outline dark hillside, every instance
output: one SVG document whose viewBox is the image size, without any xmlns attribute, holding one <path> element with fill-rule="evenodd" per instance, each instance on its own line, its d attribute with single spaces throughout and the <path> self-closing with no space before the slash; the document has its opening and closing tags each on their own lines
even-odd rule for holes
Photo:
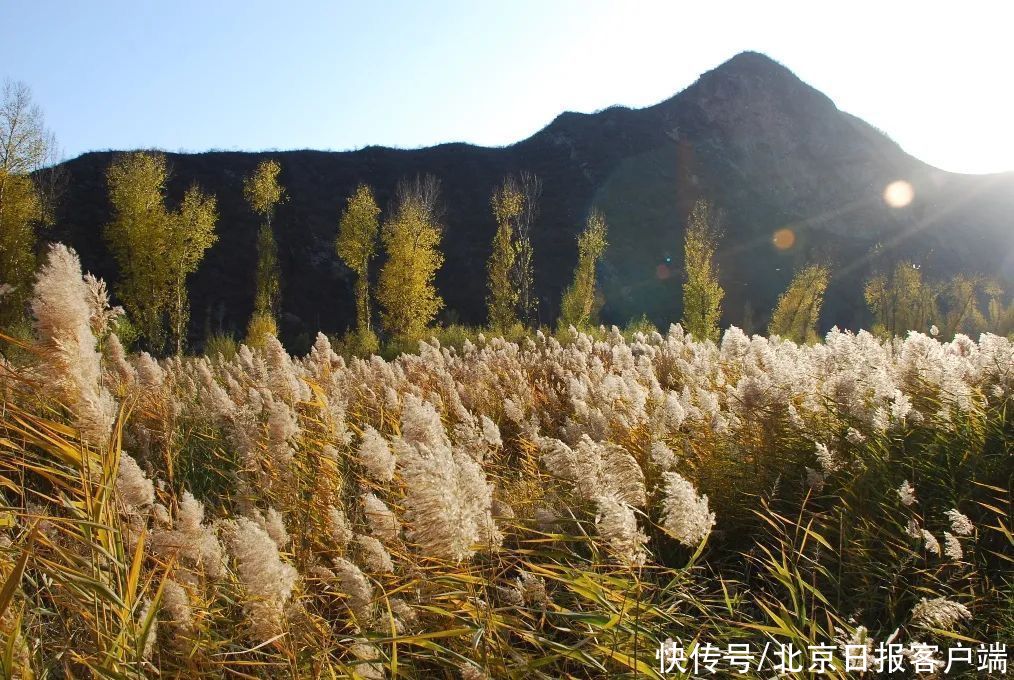
<svg viewBox="0 0 1014 680">
<path fill-rule="evenodd" d="M 709 197 L 726 213 L 720 261 L 727 323 L 741 323 L 748 302 L 762 323 L 796 267 L 818 258 L 831 263 L 836 273 L 825 307 L 823 324 L 856 327 L 866 322 L 860 284 L 871 268 L 901 257 L 917 260 L 930 272 L 975 271 L 1014 280 L 1014 175 L 964 176 L 943 172 L 914 159 L 876 129 L 845 113 L 778 63 L 756 53 L 743 53 L 701 77 L 695 84 L 665 102 L 640 110 L 615 107 L 593 114 L 564 113 L 534 136 L 504 149 L 448 144 L 413 151 L 371 147 L 351 152 L 296 151 L 251 153 L 168 154 L 173 170 L 172 196 L 178 198 L 193 180 L 219 197 L 219 240 L 191 281 L 193 339 L 198 340 L 206 327 L 242 330 L 252 308 L 256 222 L 242 201 L 242 179 L 266 156 L 279 160 L 289 200 L 279 208 L 276 225 L 284 278 L 282 334 L 292 349 L 302 350 L 315 331 L 341 332 L 353 319 L 352 277 L 334 255 L 333 244 L 341 205 L 359 182 L 371 184 L 384 206 L 399 179 L 428 171 L 443 180 L 446 261 L 437 282 L 447 304 L 445 320 L 484 322 L 485 264 L 494 227 L 488 203 L 491 190 L 503 175 L 530 169 L 544 180 L 541 213 L 534 232 L 536 276 L 542 322 L 551 323 L 576 257 L 575 234 L 592 205 L 603 209 L 611 231 L 602 272 L 603 322 L 621 324 L 645 312 L 659 324 L 678 320 L 682 223 L 695 197 Z M 53 238 L 67 241 L 79 250 L 87 268 L 115 282 L 115 267 L 101 240 L 101 227 L 108 218 L 104 177 L 112 152 L 89 153 L 66 163 L 70 184 Z M 885 185 L 901 178 L 915 186 L 915 201 L 904 209 L 889 208 L 881 199 Z M 796 237 L 790 249 L 776 249 L 771 236 L 785 227 Z"/>
</svg>

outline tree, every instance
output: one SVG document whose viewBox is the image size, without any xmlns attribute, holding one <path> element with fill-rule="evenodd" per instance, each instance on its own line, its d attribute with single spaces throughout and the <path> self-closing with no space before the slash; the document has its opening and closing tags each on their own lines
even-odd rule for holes
<svg viewBox="0 0 1014 680">
<path fill-rule="evenodd" d="M 31 282 L 36 263 L 34 250 L 35 242 L 35 227 L 41 216 L 40 206 L 31 181 L 24 176 L 7 174 L 5 170 L 0 170 L 0 259 L 0 287 L 5 293 L 0 299 L 0 327 L 10 327 L 23 319 L 26 299 L 31 291 Z"/>
<path fill-rule="evenodd" d="M 607 246 L 607 226 L 603 214 L 594 208 L 589 215 L 584 229 L 578 237 L 578 261 L 574 271 L 574 279 L 563 295 L 561 303 L 561 314 L 558 324 L 561 328 L 572 326 L 580 329 L 594 322 L 597 315 L 596 302 L 596 266 Z"/>
<path fill-rule="evenodd" d="M 1002 336 L 1009 336 L 1014 333 L 1014 299 L 1009 302 L 1004 301 L 1004 290 L 998 281 L 988 281 L 985 286 L 984 292 L 987 298 L 987 328 L 989 332 Z"/>
<path fill-rule="evenodd" d="M 280 164 L 274 160 L 266 160 L 259 163 L 252 174 L 244 179 L 244 196 L 253 211 L 265 219 L 270 227 L 276 206 L 284 200 L 285 192 L 278 180 L 281 169 Z"/>
<path fill-rule="evenodd" d="M 340 219 L 338 236 L 336 242 L 336 253 L 357 276 L 355 293 L 357 321 L 358 350 L 369 353 L 375 352 L 379 345 L 371 325 L 371 318 L 369 284 L 369 265 L 376 252 L 377 240 L 380 227 L 378 218 L 381 211 L 377 204 L 372 191 L 368 186 L 360 185 L 349 199 Z"/>
<path fill-rule="evenodd" d="M 257 235 L 257 246 L 258 258 L 256 272 L 255 302 L 254 307 L 255 313 L 267 314 L 275 319 L 280 310 L 281 290 L 281 278 L 277 242 L 270 226 L 265 222 L 259 229 Z"/>
<path fill-rule="evenodd" d="M 923 281 L 919 267 L 907 261 L 898 263 L 890 276 L 876 275 L 865 284 L 864 293 L 868 305 L 874 317 L 873 331 L 878 334 L 901 335 L 912 329 L 926 333 L 939 317 L 937 304 L 939 295 L 937 287 Z"/>
<path fill-rule="evenodd" d="M 0 100 L 0 289 L 6 292 L 0 297 L 0 326 L 9 327 L 22 320 L 34 273 L 36 230 L 51 212 L 50 198 L 43 181 L 52 178 L 55 174 L 39 171 L 55 160 L 56 144 L 53 135 L 46 128 L 42 110 L 32 102 L 31 90 L 22 82 L 5 81 Z"/>
<path fill-rule="evenodd" d="M 487 304 L 489 325 L 494 329 L 505 330 L 520 322 L 532 327 L 537 321 L 537 299 L 534 294 L 533 253 L 531 229 L 537 214 L 537 202 L 541 192 L 541 182 L 533 173 L 522 172 L 519 179 L 509 174 L 494 191 L 490 201 L 497 227 L 493 241 L 493 247 L 487 266 Z"/>
<path fill-rule="evenodd" d="M 278 250 L 272 224 L 277 205 L 284 200 L 285 192 L 278 179 L 281 169 L 278 161 L 266 160 L 258 164 L 253 173 L 244 180 L 244 196 L 252 211 L 263 219 L 257 235 L 257 248 L 258 256 L 254 308 L 247 332 L 247 343 L 256 346 L 262 344 L 267 333 L 277 334 L 277 319 L 281 304 L 281 275 L 278 260 Z"/>
<path fill-rule="evenodd" d="M 986 285 L 981 277 L 957 274 L 942 288 L 941 299 L 946 311 L 941 318 L 943 338 L 951 338 L 958 333 L 973 335 L 986 329 L 987 321 L 979 307 L 978 298 L 981 291 L 988 297 L 985 291 Z"/>
<path fill-rule="evenodd" d="M 518 313 L 520 321 L 528 327 L 535 327 L 538 322 L 538 300 L 535 293 L 534 276 L 534 252 L 531 236 L 531 232 L 538 214 L 538 204 L 542 191 L 542 182 L 534 173 L 522 171 L 517 185 L 522 198 L 520 214 L 516 218 L 515 230 L 516 254 L 512 275 L 512 282 L 518 292 Z"/>
<path fill-rule="evenodd" d="M 444 304 L 437 292 L 434 283 L 436 273 L 444 260 L 439 248 L 442 234 L 437 209 L 439 182 L 430 174 L 412 181 L 399 183 L 394 210 L 382 229 L 382 241 L 387 257 L 378 281 L 378 299 L 382 308 L 381 318 L 384 329 L 394 337 L 403 340 L 418 339 Z"/>
<path fill-rule="evenodd" d="M 714 262 L 717 240 L 720 234 L 714 208 L 705 201 L 699 200 L 694 204 L 689 215 L 684 245 L 686 278 L 683 287 L 683 327 L 698 340 L 718 340 L 720 333 L 721 303 L 725 293 L 719 283 L 717 268 Z"/>
<path fill-rule="evenodd" d="M 813 343 L 818 341 L 817 328 L 825 291 L 829 280 L 829 269 L 821 265 L 811 265 L 796 273 L 785 292 L 780 296 L 769 327 L 769 334 L 780 336 L 798 343 Z"/>
<path fill-rule="evenodd" d="M 254 311 L 248 324 L 246 343 L 253 347 L 261 347 L 268 335 L 277 335 L 277 317 L 280 310 L 281 288 L 281 277 L 278 259 L 278 246 L 269 223 L 265 221 L 257 232 L 257 251 L 258 257 L 255 276 L 255 288 Z"/>
<path fill-rule="evenodd" d="M 488 263 L 487 299 L 488 319 L 491 328 L 503 331 L 517 323 L 517 309 L 520 298 L 518 289 L 514 284 L 513 277 L 518 251 L 516 224 L 522 211 L 523 197 L 513 178 L 507 177 L 493 192 L 491 203 L 497 226 L 493 241 L 493 248 Z"/>
<path fill-rule="evenodd" d="M 178 213 L 170 216 L 169 242 L 165 254 L 173 277 L 172 288 L 174 294 L 170 302 L 170 318 L 172 334 L 175 340 L 175 352 L 181 355 L 189 321 L 189 299 L 186 289 L 186 278 L 196 270 L 205 253 L 218 239 L 214 231 L 217 220 L 217 202 L 214 196 L 205 195 L 196 185 L 192 185 L 186 192 Z"/>
<path fill-rule="evenodd" d="M 176 352 L 183 351 L 189 312 L 186 278 L 196 270 L 206 251 L 217 239 L 214 230 L 217 219 L 216 199 L 206 195 L 194 184 L 188 189 L 178 211 L 169 211 L 166 206 L 166 189 L 169 173 L 165 156 L 157 153 L 137 152 L 116 156 L 107 172 L 109 195 L 114 217 L 106 226 L 105 237 L 120 269 L 120 279 L 116 287 L 117 294 L 142 335 L 154 350 L 159 351 L 165 346 L 165 316 L 169 317 L 171 334 Z"/>
<path fill-rule="evenodd" d="M 165 338 L 163 319 L 167 298 L 167 282 L 164 254 L 167 238 L 169 217 L 164 202 L 168 170 L 165 155 L 137 152 L 116 156 L 107 171 L 109 197 L 113 210 L 112 220 L 105 227 L 105 237 L 119 267 L 120 275 L 114 290 L 143 337 L 156 352 L 164 346 Z"/>
</svg>

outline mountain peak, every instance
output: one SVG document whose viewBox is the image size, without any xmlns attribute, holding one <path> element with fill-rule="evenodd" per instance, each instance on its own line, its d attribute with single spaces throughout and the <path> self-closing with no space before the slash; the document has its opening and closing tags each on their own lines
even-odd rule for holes
<svg viewBox="0 0 1014 680">
<path fill-rule="evenodd" d="M 797 91 L 800 86 L 804 86 L 816 93 L 817 91 L 810 88 L 791 70 L 777 61 L 759 52 L 747 51 L 738 54 L 701 75 L 695 85 L 718 81 L 725 82 L 732 81 L 760 83 L 769 88 Z"/>
<path fill-rule="evenodd" d="M 715 70 L 742 69 L 757 69 L 780 70 L 792 73 L 789 69 L 780 63 L 768 56 L 762 53 L 748 50 L 739 53 L 730 58 L 718 66 Z"/>
<path fill-rule="evenodd" d="M 775 83 L 794 88 L 804 83 L 790 68 L 762 53 L 750 51 L 745 51 L 734 56 L 702 75 L 699 80 L 704 80 L 718 76 L 728 78 L 757 80 L 769 83 Z"/>
</svg>

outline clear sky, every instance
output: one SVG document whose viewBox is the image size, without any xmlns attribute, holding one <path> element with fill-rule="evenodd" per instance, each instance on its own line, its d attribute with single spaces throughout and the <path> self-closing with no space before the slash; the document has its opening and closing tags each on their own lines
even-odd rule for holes
<svg viewBox="0 0 1014 680">
<path fill-rule="evenodd" d="M 512 0 L 331 2 L 155 0 L 0 0 L 0 76 L 28 82 L 68 157 L 90 150 L 153 147 L 171 150 L 303 148 L 350 149 L 375 144 L 412 148 L 453 140 L 500 146 L 529 136 L 564 110 L 591 112 L 617 103 L 637 107 L 657 103 L 691 84 L 697 76 L 747 48 L 766 53 L 830 96 L 839 106 L 883 130 L 915 156 L 944 169 L 961 172 L 1014 171 L 1014 3 L 1006 2 L 685 2 Z"/>
</svg>

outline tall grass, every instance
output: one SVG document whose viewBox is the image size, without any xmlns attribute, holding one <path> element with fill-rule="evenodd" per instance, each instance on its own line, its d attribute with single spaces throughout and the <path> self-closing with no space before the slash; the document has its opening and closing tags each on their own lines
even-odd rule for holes
<svg viewBox="0 0 1014 680">
<path fill-rule="evenodd" d="M 261 348 L 167 361 L 118 354 L 108 327 L 92 325 L 92 350 L 102 337 L 101 374 L 92 385 L 59 379 L 68 348 L 50 341 L 55 326 L 42 324 L 33 343 L 19 342 L 20 362 L 0 364 L 0 533 L 0 668 L 4 677 L 511 678 L 662 677 L 655 651 L 669 638 L 693 645 L 842 644 L 854 640 L 947 644 L 1010 641 L 1012 626 L 1011 396 L 1014 392 L 1014 348 L 996 336 L 942 343 L 918 334 L 893 342 L 833 331 L 822 345 L 805 346 L 728 331 L 720 343 L 697 342 L 680 331 L 570 333 L 560 341 L 540 333 L 511 340 L 462 336 L 448 349 L 435 340 L 391 359 L 343 359 L 321 335 L 308 356 L 294 359 L 270 336 Z M 73 388 L 116 408 L 106 437 L 75 411 Z M 971 616 L 929 627 L 920 612 L 938 597 L 966 608 Z M 831 675 L 855 678 L 838 662 Z M 769 667 L 745 677 L 771 677 Z"/>
</svg>

